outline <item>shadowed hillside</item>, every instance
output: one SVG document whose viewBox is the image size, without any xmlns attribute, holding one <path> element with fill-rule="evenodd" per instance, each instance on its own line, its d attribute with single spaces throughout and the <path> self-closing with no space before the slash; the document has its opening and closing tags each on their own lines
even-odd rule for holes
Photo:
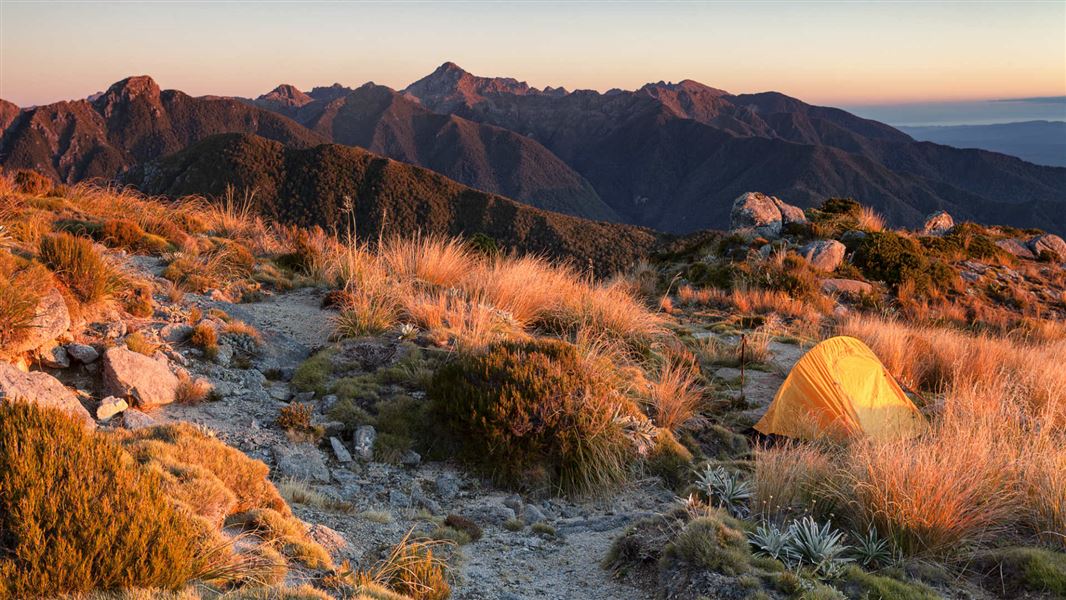
<svg viewBox="0 0 1066 600">
<path fill-rule="evenodd" d="M 662 236 L 642 228 L 591 221 L 536 209 L 499 196 L 474 190 L 428 170 L 380 157 L 360 149 L 329 144 L 298 150 L 257 136 L 232 134 L 211 137 L 181 152 L 133 170 L 127 180 L 150 193 L 176 196 L 195 193 L 221 196 L 228 186 L 254 191 L 255 204 L 264 212 L 300 225 L 319 225 L 344 232 L 351 220 L 344 206 L 354 204 L 354 223 L 361 238 L 376 238 L 379 231 L 408 233 L 419 231 L 447 234 L 485 234 L 508 248 L 576 259 L 582 268 L 591 263 L 597 272 L 608 273 L 630 264 L 653 248 Z"/>
<path fill-rule="evenodd" d="M 336 143 L 361 147 L 384 156 L 428 168 L 466 185 L 488 192 L 504 195 L 540 208 L 593 219 L 617 221 L 618 215 L 603 202 L 585 179 L 536 141 L 512 131 L 471 121 L 452 115 L 437 114 L 387 87 L 369 83 L 343 96 L 328 92 L 320 102 L 288 86 L 282 86 L 256 100 L 256 104 L 289 116 Z"/>
</svg>

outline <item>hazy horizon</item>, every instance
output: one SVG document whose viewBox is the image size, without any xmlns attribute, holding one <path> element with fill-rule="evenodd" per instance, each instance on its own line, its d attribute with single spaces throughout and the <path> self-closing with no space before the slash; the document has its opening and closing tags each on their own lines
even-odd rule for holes
<svg viewBox="0 0 1066 600">
<path fill-rule="evenodd" d="M 514 77 L 536 87 L 557 86 L 605 91 L 611 88 L 635 89 L 648 82 L 691 79 L 735 93 L 778 91 L 819 105 L 864 106 L 973 101 L 1066 95 L 1066 3 L 801 3 L 669 2 L 665 3 L 545 2 L 273 2 L 254 5 L 244 2 L 65 1 L 42 3 L 6 0 L 0 3 L 0 97 L 24 106 L 85 97 L 131 74 L 151 74 L 162 86 L 197 95 L 257 96 L 284 82 L 303 89 L 338 82 L 352 87 L 370 81 L 401 89 L 450 59 L 476 75 Z M 42 27 L 49 31 L 47 47 L 40 43 Z"/>
</svg>

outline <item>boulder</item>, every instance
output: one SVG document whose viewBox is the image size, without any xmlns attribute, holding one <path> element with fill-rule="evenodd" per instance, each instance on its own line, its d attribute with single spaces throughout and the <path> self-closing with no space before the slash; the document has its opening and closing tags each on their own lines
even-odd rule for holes
<svg viewBox="0 0 1066 600">
<path fill-rule="evenodd" d="M 280 445 L 273 446 L 273 453 L 276 464 L 276 471 L 280 476 L 306 482 L 328 483 L 330 479 L 330 472 L 326 465 L 322 454 L 315 446 L 308 444 Z"/>
<path fill-rule="evenodd" d="M 1042 234 L 1031 239 L 1028 243 L 1029 248 L 1038 259 L 1042 252 L 1047 252 L 1056 256 L 1059 261 L 1066 261 L 1066 242 L 1059 236 L 1052 234 Z"/>
<path fill-rule="evenodd" d="M 340 463 L 348 463 L 353 461 L 353 458 L 341 440 L 336 437 L 330 437 L 329 440 L 335 456 Z"/>
<path fill-rule="evenodd" d="M 98 351 L 93 347 L 88 344 L 70 344 L 65 347 L 67 353 L 69 357 L 83 364 L 90 364 L 96 361 L 99 357 Z"/>
<path fill-rule="evenodd" d="M 874 287 L 869 283 L 856 280 L 831 278 L 823 280 L 822 285 L 822 292 L 830 294 L 838 294 L 848 296 L 858 296 L 864 294 L 868 294 L 874 292 Z"/>
<path fill-rule="evenodd" d="M 320 524 L 312 524 L 308 529 L 307 533 L 310 538 L 321 546 L 332 555 L 335 555 L 348 547 L 348 543 L 344 537 L 338 532 L 330 528 Z"/>
<path fill-rule="evenodd" d="M 70 358 L 64 347 L 59 345 L 48 348 L 39 350 L 39 357 L 41 364 L 49 368 L 56 369 L 64 369 L 70 367 Z"/>
<path fill-rule="evenodd" d="M 830 272 L 838 268 L 843 261 L 846 250 L 845 245 L 838 241 L 830 239 L 831 240 L 818 240 L 810 243 L 803 247 L 801 253 L 812 267 L 823 271 Z"/>
<path fill-rule="evenodd" d="M 178 385 L 178 379 L 165 364 L 143 355 L 121 347 L 112 347 L 103 354 L 103 390 L 105 394 L 132 400 L 133 405 L 139 407 L 162 405 L 174 402 Z"/>
<path fill-rule="evenodd" d="M 922 232 L 927 235 L 942 235 L 946 233 L 954 227 L 955 223 L 950 214 L 945 211 L 938 211 L 927 216 L 922 229 Z"/>
<path fill-rule="evenodd" d="M 748 192 L 735 199 L 731 209 L 731 231 L 740 232 L 750 231 L 762 236 L 770 238 L 775 238 L 780 236 L 782 228 L 782 213 L 774 198 L 758 192 Z"/>
<path fill-rule="evenodd" d="M 35 317 L 26 328 L 29 333 L 25 339 L 16 344 L 12 344 L 5 348 L 3 354 L 14 355 L 38 349 L 49 344 L 66 332 L 71 326 L 70 315 L 62 295 L 57 289 L 51 288 L 39 301 L 35 309 Z"/>
<path fill-rule="evenodd" d="M 376 437 L 376 429 L 372 426 L 364 425 L 358 427 L 353 436 L 354 449 L 357 455 L 364 460 L 369 461 L 373 459 L 373 448 Z"/>
<path fill-rule="evenodd" d="M 160 337 L 164 340 L 171 343 L 181 343 L 186 341 L 192 336 L 194 329 L 192 325 L 181 323 L 173 323 L 165 326 L 160 330 Z"/>
<path fill-rule="evenodd" d="M 0 402 L 7 402 L 21 399 L 41 406 L 63 410 L 82 422 L 88 427 L 94 426 L 94 422 L 90 414 L 81 404 L 73 392 L 52 376 L 42 372 L 24 372 L 7 363 L 0 363 Z"/>
<path fill-rule="evenodd" d="M 1001 249 L 1019 258 L 1028 259 L 1036 259 L 1037 257 L 1030 248 L 1019 240 L 1011 238 L 1007 239 L 998 240 L 994 243 Z"/>
<path fill-rule="evenodd" d="M 801 208 L 786 203 L 776 197 L 770 197 L 780 212 L 782 217 L 782 225 L 785 226 L 792 224 L 806 224 L 808 221 L 804 212 Z"/>
<path fill-rule="evenodd" d="M 124 411 L 129 408 L 128 403 L 123 399 L 109 396 L 101 400 L 96 410 L 96 418 L 101 421 L 108 421 L 114 416 Z"/>
<path fill-rule="evenodd" d="M 134 408 L 128 408 L 122 412 L 122 426 L 126 429 L 133 430 L 137 430 L 157 425 L 157 421 L 147 414 Z"/>
</svg>

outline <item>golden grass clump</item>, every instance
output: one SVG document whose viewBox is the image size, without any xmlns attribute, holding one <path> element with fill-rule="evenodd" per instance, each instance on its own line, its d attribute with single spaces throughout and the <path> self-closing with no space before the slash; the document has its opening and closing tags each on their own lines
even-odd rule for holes
<svg viewBox="0 0 1066 600">
<path fill-rule="evenodd" d="M 652 418 L 656 425 L 675 433 L 698 413 L 703 404 L 703 389 L 699 383 L 700 377 L 699 367 L 694 360 L 665 360 L 659 370 L 657 378 L 652 382 L 648 395 Z"/>
<path fill-rule="evenodd" d="M 387 555 L 370 568 L 355 574 L 356 594 L 362 593 L 372 598 L 381 598 L 391 600 L 395 596 L 388 594 L 374 593 L 375 588 L 381 592 L 388 591 L 413 600 L 446 600 L 452 594 L 447 575 L 447 563 L 440 556 L 440 549 L 450 546 L 449 542 L 442 541 L 413 539 L 410 531 L 390 550 Z"/>
<path fill-rule="evenodd" d="M 0 349 L 13 349 L 32 334 L 31 328 L 37 316 L 37 307 L 50 282 L 50 276 L 40 265 L 19 259 L 6 251 L 0 249 Z"/>
<path fill-rule="evenodd" d="M 90 240 L 65 233 L 57 233 L 44 236 L 41 240 L 39 250 L 39 258 L 60 280 L 81 304 L 92 304 L 106 300 L 118 287 L 118 277 L 114 270 L 96 250 Z"/>
<path fill-rule="evenodd" d="M 151 357 L 160 350 L 160 345 L 150 340 L 140 331 L 135 331 L 126 336 L 125 343 L 129 350 Z"/>
<path fill-rule="evenodd" d="M 175 393 L 175 401 L 181 404 L 197 404 L 206 400 L 211 395 L 212 389 L 210 382 L 205 379 L 192 377 L 186 371 L 180 371 L 177 373 L 178 381 L 178 386 Z"/>
<path fill-rule="evenodd" d="M 204 352 L 205 357 L 212 359 L 218 354 L 219 348 L 218 332 L 214 325 L 205 321 L 201 321 L 194 326 L 193 332 L 190 338 L 190 343 L 197 348 Z"/>
<path fill-rule="evenodd" d="M 384 264 L 390 273 L 400 281 L 436 287 L 454 287 L 466 276 L 473 266 L 473 255 L 461 239 L 430 235 L 418 235 L 409 238 L 399 237 L 388 238 L 379 251 Z"/>
<path fill-rule="evenodd" d="M 117 588 L 146 587 L 176 589 L 209 571 L 214 558 L 203 542 L 208 533 L 200 523 L 172 504 L 159 473 L 143 469 L 104 435 L 91 432 L 62 412 L 16 401 L 0 403 L 0 506 L 0 529 L 3 533 L 5 551 L 0 556 L 0 597 L 23 598 Z"/>
</svg>

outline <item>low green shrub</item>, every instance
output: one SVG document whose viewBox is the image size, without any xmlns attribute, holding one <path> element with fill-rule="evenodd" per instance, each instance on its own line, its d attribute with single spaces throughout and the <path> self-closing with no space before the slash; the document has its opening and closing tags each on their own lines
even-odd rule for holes
<svg viewBox="0 0 1066 600">
<path fill-rule="evenodd" d="M 936 259 L 930 260 L 927 256 L 928 252 L 919 243 L 912 239 L 891 231 L 871 232 L 863 238 L 853 242 L 854 253 L 852 259 L 853 264 L 862 271 L 863 275 L 869 280 L 882 281 L 896 288 L 906 281 L 913 281 L 917 293 L 926 294 L 935 289 L 945 289 L 953 286 L 958 279 L 956 271 L 948 265 Z"/>
<path fill-rule="evenodd" d="M 198 521 L 177 510 L 164 492 L 158 475 L 143 469 L 118 446 L 63 413 L 16 401 L 0 403 L 0 524 L 0 598 L 23 598 L 142 586 L 175 590 L 202 573 L 210 561 L 201 543 L 206 532 Z"/>
<path fill-rule="evenodd" d="M 992 550 L 978 556 L 973 567 L 984 575 L 987 587 L 993 590 L 1002 591 L 1006 597 L 1018 597 L 1027 592 L 1049 594 L 1053 597 L 1066 597 L 1066 554 L 1041 548 L 1029 547 L 1011 547 Z"/>
<path fill-rule="evenodd" d="M 502 342 L 491 345 L 483 353 L 460 356 L 438 370 L 430 385 L 431 418 L 451 451 L 501 482 L 512 485 L 541 485 L 567 494 L 601 491 L 626 479 L 635 456 L 635 446 L 626 434 L 626 424 L 644 422 L 639 410 L 582 360 L 574 346 L 554 339 L 523 342 Z"/>
<path fill-rule="evenodd" d="M 671 543 L 664 548 L 664 561 L 680 561 L 697 569 L 705 569 L 730 575 L 738 575 L 750 571 L 752 556 L 742 524 L 719 510 L 690 521 Z"/>
</svg>

